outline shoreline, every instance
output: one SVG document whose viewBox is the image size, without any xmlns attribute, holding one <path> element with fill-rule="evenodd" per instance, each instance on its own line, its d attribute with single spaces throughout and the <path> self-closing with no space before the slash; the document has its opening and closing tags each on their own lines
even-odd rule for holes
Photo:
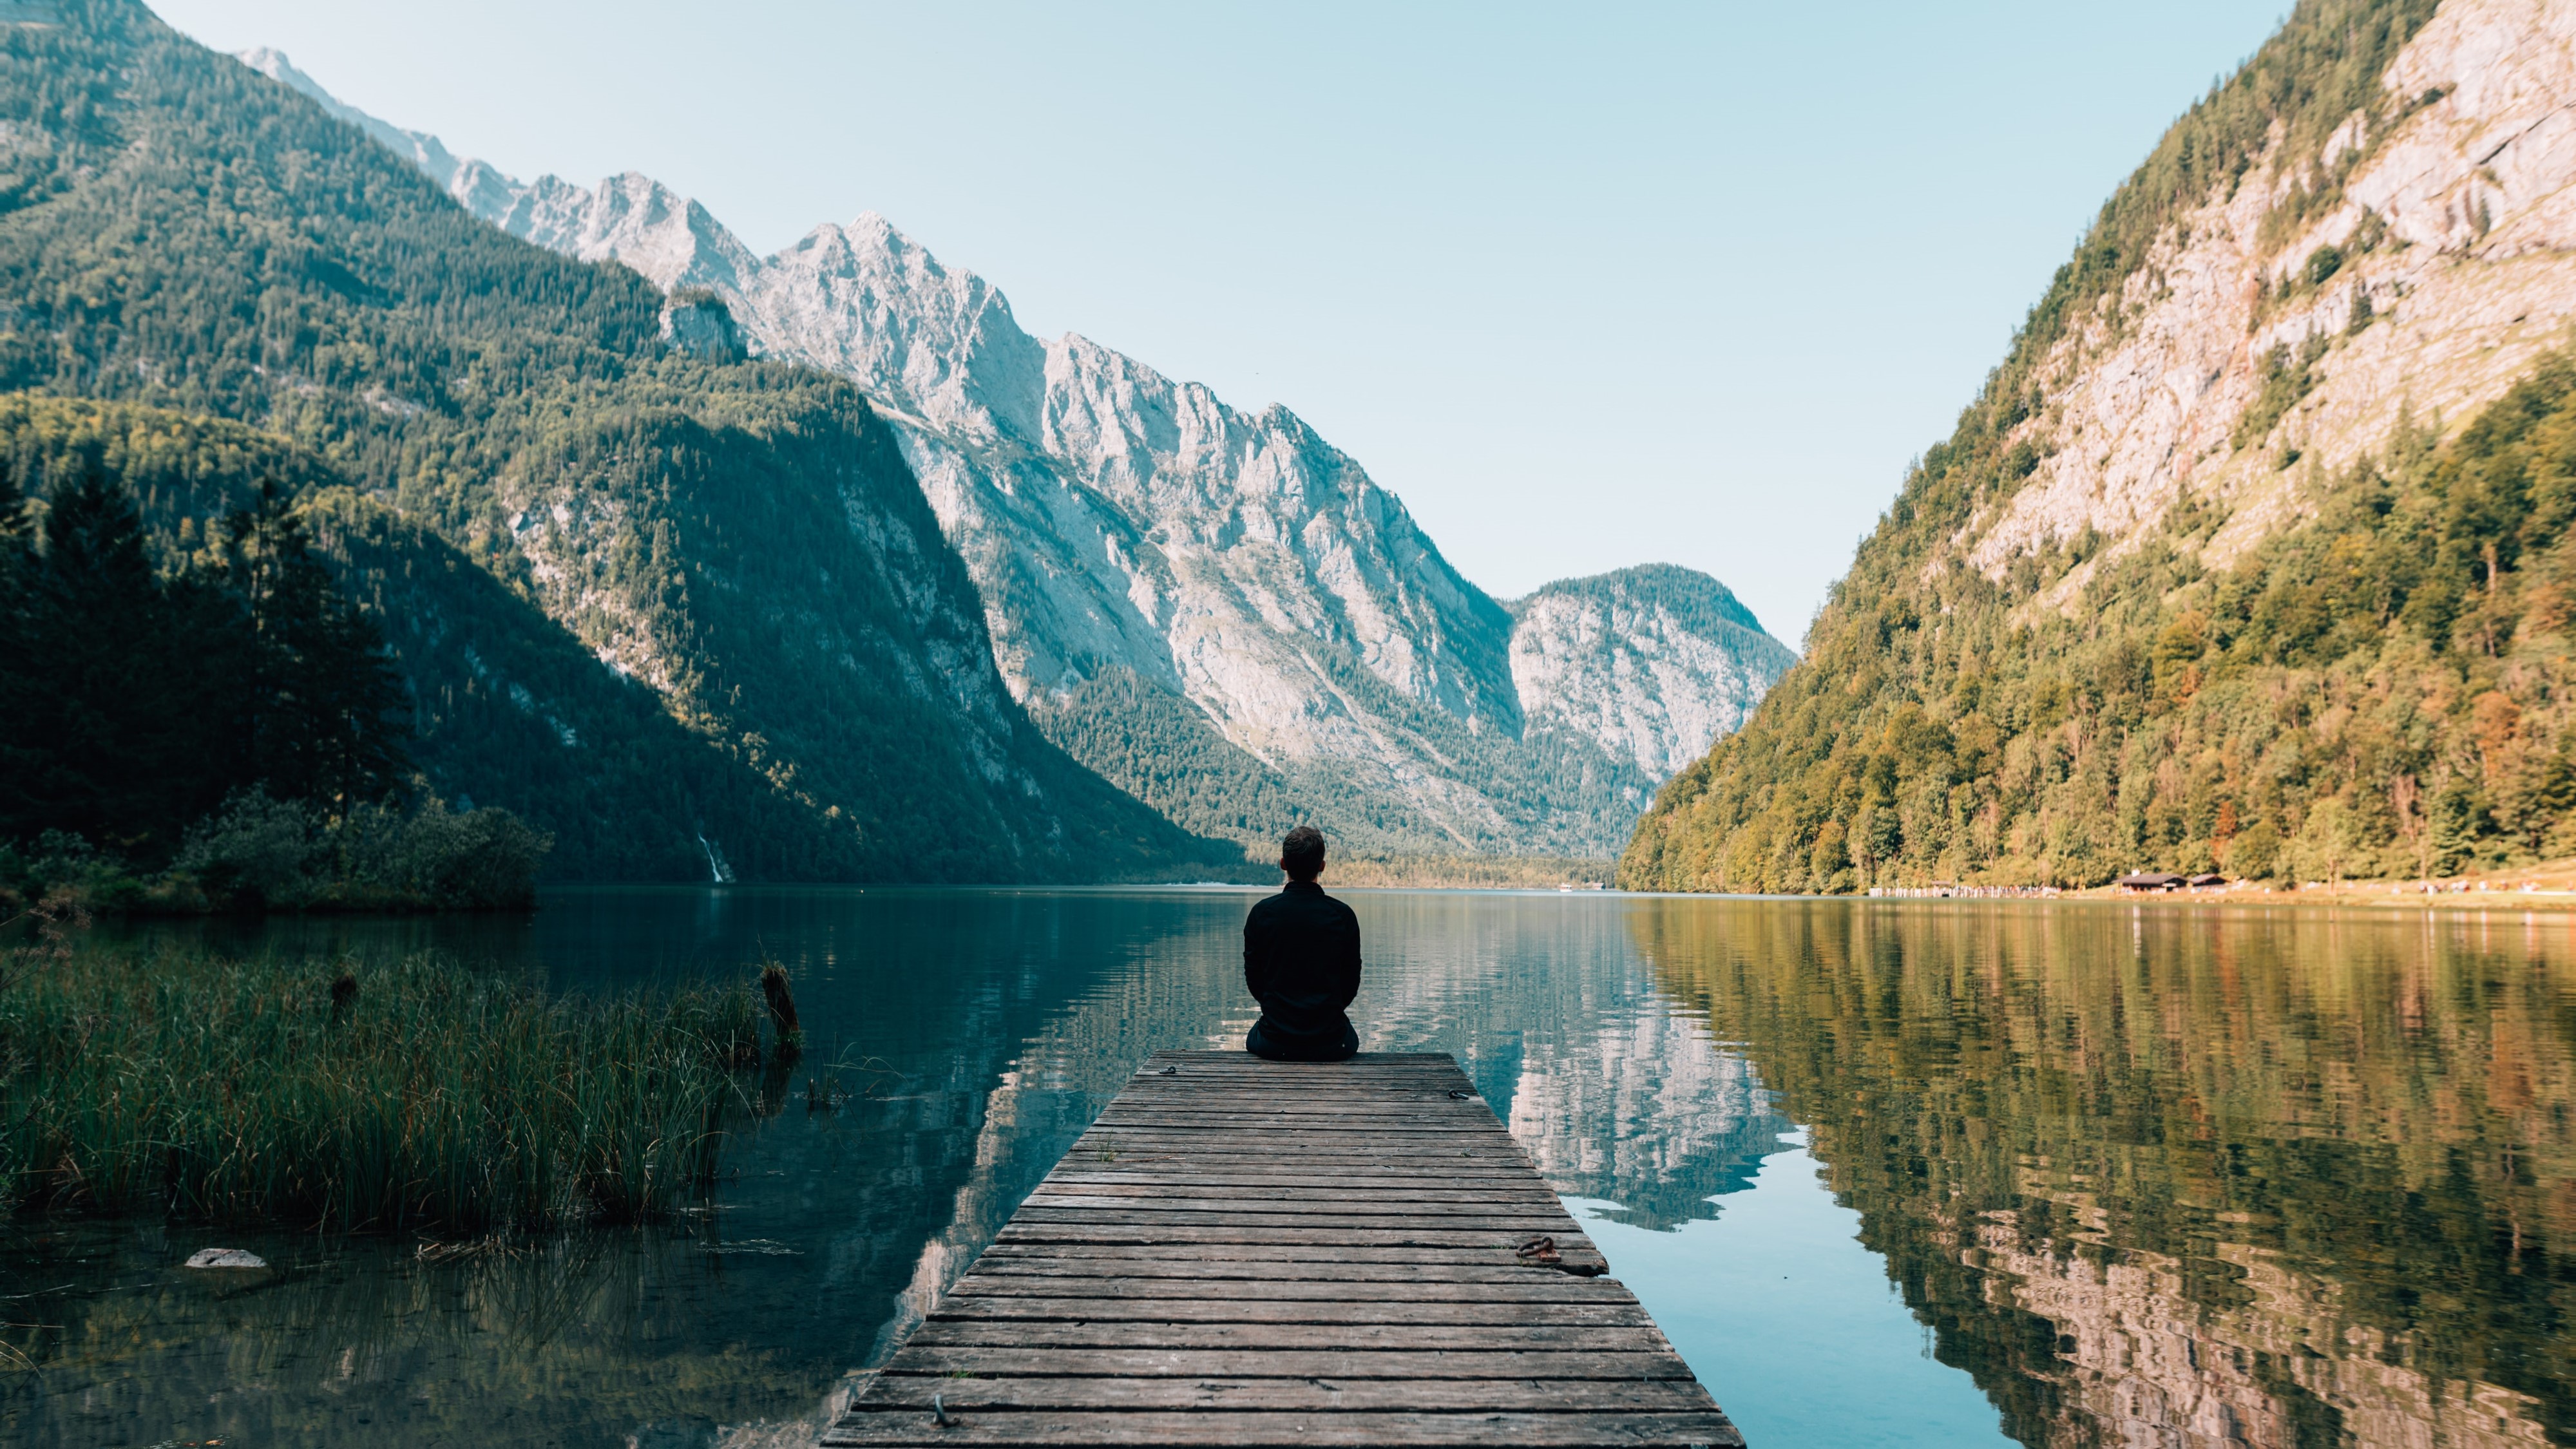
<svg viewBox="0 0 2576 1449">
<path fill-rule="evenodd" d="M 2389 909 L 2495 909 L 2576 911 L 2576 859 L 2559 859 L 2509 871 L 2493 871 L 2434 878 L 2268 884 L 2240 881 L 2215 886 L 2135 891 L 2115 883 L 2091 887 L 2059 889 L 1957 885 L 1882 888 L 1886 893 L 1860 897 L 1868 899 L 2038 900 L 2217 905 L 2365 906 Z"/>
</svg>

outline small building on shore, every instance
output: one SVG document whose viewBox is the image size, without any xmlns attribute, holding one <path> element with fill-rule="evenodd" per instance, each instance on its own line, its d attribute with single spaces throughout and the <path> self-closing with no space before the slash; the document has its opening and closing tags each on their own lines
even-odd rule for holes
<svg viewBox="0 0 2576 1449">
<path fill-rule="evenodd" d="M 2170 892 L 2179 890 L 2187 884 L 2187 878 L 2180 874 L 2161 872 L 2135 872 L 2120 877 L 2115 884 L 2132 893 Z"/>
</svg>

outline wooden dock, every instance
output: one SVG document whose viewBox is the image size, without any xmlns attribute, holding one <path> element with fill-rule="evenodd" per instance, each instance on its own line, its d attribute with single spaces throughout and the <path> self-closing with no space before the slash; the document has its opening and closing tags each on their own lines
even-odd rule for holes
<svg viewBox="0 0 2576 1449">
<path fill-rule="evenodd" d="M 821 1440 L 826 1446 L 1033 1445 L 1742 1445 L 1740 1436 L 1591 1243 L 1447 1054 L 1370 1054 L 1332 1065 L 1271 1064 L 1238 1052 L 1156 1052 Z"/>
</svg>

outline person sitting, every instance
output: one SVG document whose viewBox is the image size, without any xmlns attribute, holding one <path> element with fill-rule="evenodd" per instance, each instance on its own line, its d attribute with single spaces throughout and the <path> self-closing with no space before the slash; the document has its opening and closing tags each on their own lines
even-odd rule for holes
<svg viewBox="0 0 2576 1449">
<path fill-rule="evenodd" d="M 1359 925 L 1350 906 L 1326 895 L 1316 880 L 1325 865 L 1325 838 L 1311 825 L 1298 825 L 1284 837 L 1280 865 L 1290 879 L 1280 893 L 1255 903 L 1244 925 L 1245 983 L 1263 1012 L 1246 1037 L 1247 1051 L 1270 1060 L 1323 1062 L 1344 1060 L 1358 1051 L 1358 1035 L 1346 1012 L 1358 989 L 1362 968 Z"/>
</svg>

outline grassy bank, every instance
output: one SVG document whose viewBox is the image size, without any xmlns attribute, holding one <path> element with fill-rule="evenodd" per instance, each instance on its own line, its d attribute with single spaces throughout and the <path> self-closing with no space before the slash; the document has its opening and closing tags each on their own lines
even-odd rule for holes
<svg viewBox="0 0 2576 1449">
<path fill-rule="evenodd" d="M 13 949 L 0 982 L 0 1189 L 11 1205 L 306 1225 L 338 1230 L 530 1228 L 653 1217 L 713 1177 L 720 1143 L 719 1116 L 758 1049 L 754 999 L 745 988 L 623 995 L 603 1000 L 556 997 L 428 955 L 351 975 L 308 961 L 228 960 L 178 948 L 142 951 L 67 946 L 59 939 Z"/>
</svg>

